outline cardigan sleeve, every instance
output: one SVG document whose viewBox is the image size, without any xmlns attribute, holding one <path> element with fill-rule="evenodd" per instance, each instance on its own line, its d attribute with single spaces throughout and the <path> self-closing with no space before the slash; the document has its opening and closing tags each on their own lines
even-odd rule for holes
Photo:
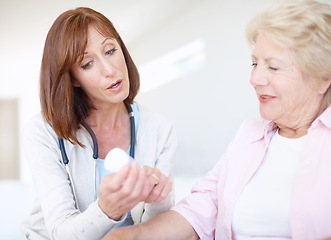
<svg viewBox="0 0 331 240">
<path fill-rule="evenodd" d="M 177 141 L 174 130 L 171 126 L 169 129 L 168 135 L 165 142 L 162 150 L 160 154 L 156 160 L 155 167 L 159 169 L 164 174 L 171 178 L 173 182 L 173 156 L 177 145 Z M 153 203 L 145 204 L 144 212 L 142 216 L 142 221 L 146 221 L 152 217 L 158 214 L 168 210 L 173 206 L 175 201 L 174 192 L 174 185 L 172 190 L 166 199 L 160 203 Z"/>
<path fill-rule="evenodd" d="M 161 116 L 140 110 L 141 119 L 139 124 L 137 144 L 137 150 L 136 154 L 137 160 L 141 165 L 147 165 L 154 168 L 158 168 L 161 172 L 169 177 L 173 182 L 173 160 L 177 144 L 177 139 L 175 130 L 171 123 L 166 120 Z M 147 203 L 141 202 L 131 211 L 134 222 L 137 223 L 148 220 L 155 215 L 170 209 L 174 204 L 174 190 L 173 190 L 164 201 L 160 203 Z"/>
<path fill-rule="evenodd" d="M 114 225 L 123 220 L 125 217 L 119 221 L 115 221 L 108 218 L 99 207 L 96 201 L 92 201 L 84 211 L 76 208 L 76 204 L 65 167 L 62 163 L 56 135 L 52 128 L 42 118 L 40 114 L 38 117 L 32 119 L 25 129 L 23 144 L 24 152 L 36 187 L 37 197 L 37 205 L 39 205 L 32 214 L 39 215 L 43 218 L 38 218 L 37 222 L 32 222 L 26 231 L 26 235 L 37 236 L 39 230 L 44 232 L 46 227 L 50 239 L 99 239 L 105 235 Z M 43 226 L 42 229 L 35 229 L 36 225 Z M 29 219 L 36 219 L 32 215 Z M 77 181 L 76 184 L 81 184 Z"/>
</svg>

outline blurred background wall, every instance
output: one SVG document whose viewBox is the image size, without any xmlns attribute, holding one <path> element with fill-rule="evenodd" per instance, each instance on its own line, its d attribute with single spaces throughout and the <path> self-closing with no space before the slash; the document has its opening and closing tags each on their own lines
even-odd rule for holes
<svg viewBox="0 0 331 240">
<path fill-rule="evenodd" d="M 1 178 L 16 178 L 29 183 L 30 178 L 21 149 L 20 135 L 26 122 L 31 116 L 39 111 L 38 86 L 39 72 L 44 42 L 48 31 L 57 16 L 67 9 L 83 6 L 87 6 L 101 12 L 113 22 L 126 44 L 141 73 L 141 90 L 136 100 L 140 104 L 152 111 L 160 113 L 173 122 L 178 134 L 179 144 L 175 159 L 175 175 L 203 175 L 213 166 L 225 149 L 241 121 L 245 118 L 257 115 L 257 104 L 254 93 L 249 85 L 250 63 L 250 52 L 244 40 L 244 27 L 250 17 L 264 4 L 265 0 L 253 0 L 248 3 L 243 0 L 232 1 L 218 0 L 157 0 L 90 1 L 76 0 L 72 1 L 12 0 L 3 2 L 0 11 L 0 32 L 1 36 L 0 53 L 0 68 L 1 134 L 1 146 L 9 140 L 13 142 L 10 147 L 6 146 L 4 152 L 10 151 L 12 155 L 1 158 L 1 162 L 6 162 L 6 176 L 1 172 Z M 13 132 L 14 140 L 8 137 L 8 133 L 4 134 L 3 129 L 7 129 L 8 121 L 17 127 Z M 17 164 L 8 164 L 8 162 L 17 162 Z M 14 114 L 6 109 L 10 108 Z"/>
<path fill-rule="evenodd" d="M 4 218 L 5 214 L 0 217 L 0 224 L 5 231 L 0 230 L 0 237 L 13 231 L 10 227 L 16 224 L 23 215 L 27 214 L 30 198 L 25 196 L 30 193 L 31 178 L 22 153 L 20 137 L 25 124 L 30 117 L 39 111 L 38 86 L 39 71 L 44 42 L 48 31 L 57 16 L 67 9 L 83 6 L 88 6 L 102 13 L 111 20 L 121 35 L 141 73 L 141 90 L 136 100 L 142 106 L 163 115 L 173 123 L 176 129 L 179 141 L 178 149 L 175 156 L 175 180 L 177 184 L 178 200 L 182 199 L 183 190 L 186 195 L 195 180 L 212 168 L 226 148 L 243 119 L 258 116 L 258 105 L 253 89 L 249 86 L 250 67 L 250 51 L 245 41 L 244 32 L 245 26 L 249 19 L 269 2 L 265 0 L 156 0 L 73 0 L 69 1 L 63 0 L 52 1 L 42 0 L 2 0 L 0 10 L 0 162 L 0 188 L 2 212 L 8 209 L 8 203 L 16 213 L 11 212 L 12 219 Z"/>
</svg>

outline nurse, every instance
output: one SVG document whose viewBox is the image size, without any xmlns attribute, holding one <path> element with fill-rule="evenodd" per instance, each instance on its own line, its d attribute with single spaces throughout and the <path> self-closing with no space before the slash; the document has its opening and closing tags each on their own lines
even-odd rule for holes
<svg viewBox="0 0 331 240">
<path fill-rule="evenodd" d="M 24 140 L 24 150 L 37 190 L 37 198 L 30 215 L 22 225 L 23 239 L 100 239 L 113 228 L 139 223 L 148 219 L 157 214 L 170 209 L 174 202 L 171 177 L 172 169 L 172 159 L 176 145 L 176 137 L 172 125 L 162 117 L 144 110 L 134 101 L 139 89 L 139 74 L 121 38 L 110 21 L 100 13 L 89 8 L 77 8 L 63 13 L 57 18 L 48 33 L 44 48 L 40 76 L 40 93 L 41 113 L 33 117 L 25 129 Z M 133 163 L 126 165 L 114 174 L 104 169 L 104 160 L 109 151 L 116 148 L 121 149 L 134 157 Z M 62 155 L 65 151 L 69 162 L 65 165 L 67 161 Z M 96 163 L 92 157 L 97 152 Z"/>
</svg>

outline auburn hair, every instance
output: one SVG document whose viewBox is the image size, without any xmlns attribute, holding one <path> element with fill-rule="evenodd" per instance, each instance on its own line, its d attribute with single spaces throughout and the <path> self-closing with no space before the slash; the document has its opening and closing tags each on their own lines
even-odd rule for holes
<svg viewBox="0 0 331 240">
<path fill-rule="evenodd" d="M 100 13 L 90 8 L 81 7 L 75 9 L 69 10 L 61 14 L 55 21 L 48 32 L 44 48 L 40 73 L 40 101 L 42 114 L 46 121 L 51 125 L 58 137 L 64 138 L 72 143 L 76 143 L 83 146 L 78 140 L 76 134 L 82 123 L 89 114 L 90 110 L 94 108 L 93 104 L 82 89 L 73 86 L 73 78 L 70 71 L 75 63 L 82 60 L 84 55 L 88 40 L 88 30 L 90 26 L 95 27 L 98 32 L 106 37 L 114 38 L 119 44 L 124 55 L 128 71 L 130 86 L 128 97 L 124 101 L 125 104 L 132 104 L 134 99 L 138 92 L 140 85 L 139 73 L 125 45 L 120 36 L 109 19 Z"/>
</svg>

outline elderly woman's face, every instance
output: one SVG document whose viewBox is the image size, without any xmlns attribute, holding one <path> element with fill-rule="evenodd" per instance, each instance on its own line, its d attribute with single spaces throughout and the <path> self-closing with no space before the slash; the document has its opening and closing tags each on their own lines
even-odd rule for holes
<svg viewBox="0 0 331 240">
<path fill-rule="evenodd" d="M 292 128 L 298 127 L 302 124 L 312 123 L 319 109 L 323 97 L 318 88 L 309 82 L 310 79 L 304 79 L 303 73 L 296 67 L 288 49 L 279 47 L 272 42 L 265 34 L 260 33 L 257 40 L 252 56 L 252 65 L 253 67 L 251 75 L 250 82 L 256 91 L 257 97 L 260 103 L 260 114 L 264 119 L 273 121 L 280 125 Z"/>
</svg>

